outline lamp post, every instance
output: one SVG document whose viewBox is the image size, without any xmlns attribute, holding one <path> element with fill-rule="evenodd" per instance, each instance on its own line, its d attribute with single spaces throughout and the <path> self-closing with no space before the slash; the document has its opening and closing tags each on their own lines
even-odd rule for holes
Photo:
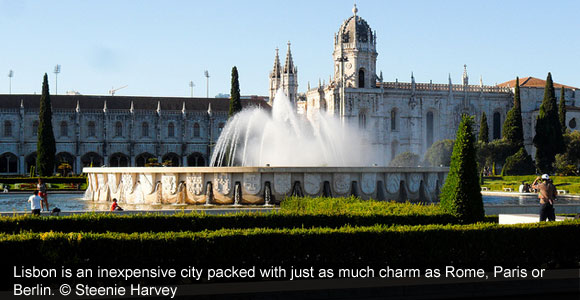
<svg viewBox="0 0 580 300">
<path fill-rule="evenodd" d="M 11 94 L 11 79 L 13 78 L 14 74 L 13 70 L 9 70 L 8 76 L 9 78 L 9 94 Z"/>
<path fill-rule="evenodd" d="M 206 98 L 209 98 L 209 80 L 210 76 L 208 70 L 206 70 L 204 71 L 204 75 L 206 78 Z"/>
<path fill-rule="evenodd" d="M 55 95 L 58 95 L 58 75 L 61 71 L 61 65 L 57 64 L 54 69 L 55 79 Z"/>
<path fill-rule="evenodd" d="M 194 89 L 195 85 L 193 81 L 191 81 L 189 82 L 189 86 L 191 89 L 191 98 L 193 98 L 194 93 Z"/>
</svg>

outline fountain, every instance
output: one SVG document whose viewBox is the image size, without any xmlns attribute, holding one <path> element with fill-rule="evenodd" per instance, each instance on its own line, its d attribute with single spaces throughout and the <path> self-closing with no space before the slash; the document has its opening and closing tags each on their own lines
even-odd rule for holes
<svg viewBox="0 0 580 300">
<path fill-rule="evenodd" d="M 167 167 L 83 168 L 89 179 L 86 198 L 98 201 L 110 201 L 113 197 L 127 203 L 176 203 L 208 205 L 274 204 L 289 196 L 319 196 L 336 197 L 353 195 L 365 199 L 435 201 L 447 173 L 448 168 L 389 167 L 377 165 L 381 154 L 373 153 L 371 145 L 365 142 L 364 134 L 346 123 L 324 113 L 315 114 L 312 121 L 296 114 L 289 99 L 280 90 L 275 99 L 271 112 L 260 108 L 244 109 L 228 121 L 218 140 L 211 159 L 210 167 Z"/>
</svg>

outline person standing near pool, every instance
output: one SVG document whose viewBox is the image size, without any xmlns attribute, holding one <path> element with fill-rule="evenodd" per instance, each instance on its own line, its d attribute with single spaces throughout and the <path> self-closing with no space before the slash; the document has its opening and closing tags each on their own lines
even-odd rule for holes
<svg viewBox="0 0 580 300">
<path fill-rule="evenodd" d="M 28 198 L 28 202 L 32 203 L 31 204 L 31 211 L 33 215 L 40 215 L 41 207 L 41 202 L 42 200 L 40 196 L 39 195 L 39 191 L 37 190 L 35 190 L 33 194 Z"/>
<path fill-rule="evenodd" d="M 43 207 L 47 210 L 45 211 L 49 211 L 49 208 L 47 198 L 47 189 L 46 185 L 42 180 L 40 177 L 38 180 L 37 189 L 39 193 L 39 195 L 42 199 L 41 204 L 41 210 Z"/>
<path fill-rule="evenodd" d="M 540 200 L 540 221 L 546 221 L 547 218 L 549 222 L 550 221 L 555 221 L 555 211 L 553 205 L 557 195 L 557 191 L 555 187 L 550 179 L 548 174 L 544 174 L 540 177 L 537 177 L 531 186 L 538 191 L 538 196 Z"/>
</svg>

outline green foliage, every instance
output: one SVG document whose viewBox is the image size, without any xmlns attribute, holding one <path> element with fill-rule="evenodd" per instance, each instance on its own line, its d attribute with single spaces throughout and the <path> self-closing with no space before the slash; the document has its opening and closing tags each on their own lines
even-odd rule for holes
<svg viewBox="0 0 580 300">
<path fill-rule="evenodd" d="M 557 154 L 554 165 L 557 174 L 562 175 L 568 175 L 570 176 L 579 174 L 580 158 L 580 131 L 574 131 L 565 134 L 564 137 L 566 148 L 565 153 Z"/>
<path fill-rule="evenodd" d="M 561 87 L 560 102 L 559 100 L 558 114 L 561 130 L 562 133 L 565 134 L 567 130 L 566 119 L 566 114 L 565 93 L 565 88 L 563 86 Z"/>
<path fill-rule="evenodd" d="M 523 146 L 522 146 L 518 152 L 513 155 L 508 157 L 505 164 L 502 169 L 502 176 L 507 175 L 526 175 L 535 174 L 535 166 L 533 161 L 531 157 L 527 152 Z"/>
<path fill-rule="evenodd" d="M 514 190 L 518 190 L 519 185 L 523 182 L 532 183 L 537 176 L 538 175 L 522 175 L 520 176 L 512 176 L 490 177 L 485 177 L 483 186 L 487 187 L 493 191 L 501 191 L 505 188 L 511 188 Z M 558 189 L 562 189 L 566 190 L 572 194 L 580 194 L 580 176 L 551 176 L 551 178 Z"/>
<path fill-rule="evenodd" d="M 478 141 L 485 143 L 488 143 L 489 141 L 489 129 L 485 112 L 482 112 L 482 114 L 480 124 L 480 129 L 478 139 Z"/>
<path fill-rule="evenodd" d="M 229 111 L 228 116 L 231 117 L 237 113 L 242 110 L 242 106 L 240 98 L 240 94 L 239 81 L 237 68 L 235 65 L 232 69 L 231 76 L 231 87 L 230 98 Z"/>
<path fill-rule="evenodd" d="M 553 173 L 553 165 L 556 154 L 563 152 L 565 147 L 557 110 L 556 100 L 552 78 L 550 73 L 548 73 L 544 94 L 542 105 L 541 103 L 539 114 L 536 119 L 536 133 L 534 137 L 533 142 L 536 148 L 536 157 L 535 161 L 537 167 L 541 173 Z"/>
<path fill-rule="evenodd" d="M 473 118 L 467 115 L 463 115 L 456 135 L 456 139 L 451 160 L 451 164 L 449 173 L 442 190 L 441 197 L 441 206 L 443 210 L 457 217 L 461 222 L 468 223 L 480 221 L 484 219 L 484 212 L 476 160 L 475 139 L 472 128 Z"/>
<path fill-rule="evenodd" d="M 450 164 L 452 151 L 453 151 L 454 140 L 448 139 L 440 140 L 431 145 L 425 154 L 424 161 L 426 165 L 431 166 L 449 166 Z"/>
<path fill-rule="evenodd" d="M 522 119 L 521 110 L 520 89 L 519 84 L 519 79 L 517 76 L 516 81 L 514 96 L 514 100 L 513 107 L 508 111 L 507 116 L 504 122 L 502 135 L 504 140 L 509 143 L 513 144 L 515 149 L 514 152 L 518 149 L 524 146 L 524 139 Z"/>
<path fill-rule="evenodd" d="M 416 167 L 419 165 L 420 159 L 419 155 L 418 155 L 409 151 L 398 154 L 389 164 L 389 166 L 394 167 Z"/>
<path fill-rule="evenodd" d="M 50 176 L 54 173 L 56 149 L 56 144 L 52 124 L 52 113 L 47 74 L 45 72 L 42 88 L 42 94 L 40 98 L 39 119 L 37 147 L 37 171 L 40 176 Z"/>
<path fill-rule="evenodd" d="M 255 266 L 259 268 L 272 266 L 299 267 L 323 266 L 327 268 L 347 267 L 384 266 L 387 257 L 389 267 L 440 268 L 450 264 L 456 267 L 492 269 L 496 264 L 506 268 L 536 268 L 540 266 L 564 268 L 576 268 L 580 257 L 580 243 L 572 243 L 580 234 L 580 220 L 559 222 L 548 222 L 504 226 L 495 224 L 397 226 L 378 225 L 359 227 L 346 226 L 338 228 L 280 228 L 222 229 L 209 231 L 191 232 L 186 231 L 129 233 L 109 232 L 104 233 L 82 232 L 63 233 L 59 232 L 24 232 L 17 234 L 0 234 L 0 252 L 8 258 L 0 262 L 0 267 L 10 270 L 13 266 L 28 265 L 44 266 L 51 265 L 99 266 L 108 267 L 156 267 L 170 264 L 200 268 L 228 266 Z M 425 255 L 425 249 L 444 249 L 444 251 L 431 251 L 429 255 Z M 498 247 L 498 245 L 510 245 L 510 247 Z"/>
<path fill-rule="evenodd" d="M 509 143 L 503 139 L 495 140 L 488 143 L 483 143 L 479 140 L 476 145 L 477 149 L 477 160 L 481 168 L 485 166 L 491 167 L 496 164 L 503 165 L 508 157 L 515 152 L 513 144 Z"/>
</svg>

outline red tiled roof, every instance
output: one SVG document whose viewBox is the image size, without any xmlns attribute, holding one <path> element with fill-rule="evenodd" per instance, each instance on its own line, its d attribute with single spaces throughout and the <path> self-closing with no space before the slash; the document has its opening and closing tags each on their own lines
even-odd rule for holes
<svg viewBox="0 0 580 300">
<path fill-rule="evenodd" d="M 520 78 L 520 87 L 531 87 L 544 88 L 546 83 L 546 81 L 538 78 L 532 77 L 523 77 L 525 78 Z M 503 87 L 515 87 L 515 85 L 516 79 L 508 81 L 498 84 L 498 86 Z M 559 88 L 563 87 L 569 89 L 578 89 L 578 88 L 570 86 L 568 86 L 557 83 L 554 82 L 554 88 Z"/>
</svg>

